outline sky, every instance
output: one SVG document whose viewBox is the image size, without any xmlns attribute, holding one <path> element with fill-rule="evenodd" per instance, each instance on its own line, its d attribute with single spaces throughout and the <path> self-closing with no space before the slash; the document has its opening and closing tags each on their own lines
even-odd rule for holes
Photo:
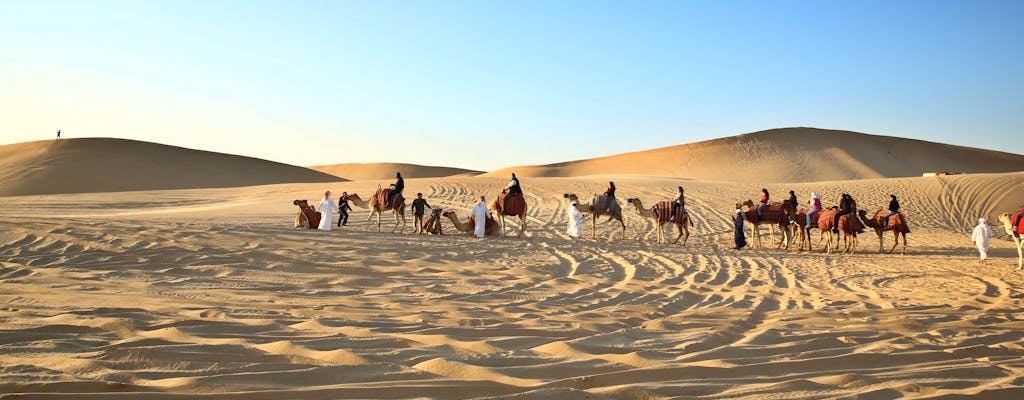
<svg viewBox="0 0 1024 400">
<path fill-rule="evenodd" d="M 304 166 L 360 162 L 398 162 L 485 170 L 583 159 L 694 142 L 781 127 L 805 126 L 903 137 L 1024 154 L 1024 1 L 600 1 L 294 1 L 48 1 L 0 0 L 0 144 L 51 139 L 60 128 L 64 137 L 118 137 L 255 157 Z"/>
</svg>

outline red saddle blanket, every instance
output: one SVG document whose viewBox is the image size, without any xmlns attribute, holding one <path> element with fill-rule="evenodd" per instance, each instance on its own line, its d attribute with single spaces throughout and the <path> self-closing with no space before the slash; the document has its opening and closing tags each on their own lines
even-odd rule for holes
<svg viewBox="0 0 1024 400">
<path fill-rule="evenodd" d="M 522 194 L 517 193 L 512 195 L 507 201 L 502 203 L 502 208 L 501 213 L 504 215 L 508 215 L 513 216 L 522 214 L 525 209 L 526 205 L 524 197 Z M 504 206 L 507 204 L 507 207 Z"/>
<path fill-rule="evenodd" d="M 387 189 L 379 188 L 375 193 L 371 199 L 371 207 L 383 206 L 384 209 L 394 209 L 399 207 L 404 202 L 404 198 L 401 193 L 396 193 L 392 198 L 390 204 L 385 204 L 386 200 L 392 189 Z"/>
<path fill-rule="evenodd" d="M 884 230 L 908 231 L 908 226 L 905 219 L 901 213 L 897 213 L 890 217 L 889 217 L 887 225 L 882 228 Z M 876 212 L 872 220 L 876 225 L 880 225 L 883 218 L 889 212 L 885 210 L 881 210 Z"/>
<path fill-rule="evenodd" d="M 758 219 L 757 212 L 757 205 L 751 206 L 745 214 L 745 218 L 749 221 L 753 222 L 760 221 L 764 221 L 774 223 L 779 223 L 783 225 L 788 225 L 788 217 L 783 210 L 781 203 L 777 202 L 773 202 L 768 204 L 762 211 L 762 215 Z"/>
<path fill-rule="evenodd" d="M 672 202 L 667 201 L 663 201 L 655 204 L 651 209 L 652 212 L 659 223 L 664 222 L 672 222 L 676 224 L 683 224 L 688 218 L 688 213 L 684 208 L 680 208 L 680 212 L 676 215 L 672 215 Z"/>
<path fill-rule="evenodd" d="M 309 222 L 308 229 L 317 229 L 319 226 L 321 218 L 321 213 L 316 211 L 314 207 L 308 206 L 309 207 L 302 210 L 306 217 Z"/>
<path fill-rule="evenodd" d="M 1013 223 L 1024 214 L 1024 209 L 1021 209 L 1015 212 L 1011 218 L 1011 227 Z M 1019 235 L 1024 233 L 1024 219 L 1022 219 L 1020 223 L 1017 225 L 1017 229 L 1015 233 Z"/>
</svg>

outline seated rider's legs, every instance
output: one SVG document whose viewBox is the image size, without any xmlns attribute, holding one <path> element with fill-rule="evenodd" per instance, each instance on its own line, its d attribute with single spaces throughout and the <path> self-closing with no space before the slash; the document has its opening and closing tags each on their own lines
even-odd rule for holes
<svg viewBox="0 0 1024 400">
<path fill-rule="evenodd" d="M 884 216 L 882 217 L 881 226 L 884 227 L 888 226 L 888 222 L 889 218 L 890 217 L 898 213 L 896 212 L 889 212 Z"/>
<path fill-rule="evenodd" d="M 764 203 L 759 203 L 758 207 L 757 208 L 757 215 L 759 218 L 762 214 L 763 208 L 768 204 Z"/>
<path fill-rule="evenodd" d="M 811 226 L 811 219 L 813 214 L 819 211 L 818 209 L 811 209 L 806 215 L 806 223 L 805 228 L 809 229 Z"/>
<path fill-rule="evenodd" d="M 678 216 L 678 208 L 679 210 L 681 204 L 678 202 L 672 202 L 671 211 L 671 216 L 674 218 L 677 214 Z"/>
</svg>

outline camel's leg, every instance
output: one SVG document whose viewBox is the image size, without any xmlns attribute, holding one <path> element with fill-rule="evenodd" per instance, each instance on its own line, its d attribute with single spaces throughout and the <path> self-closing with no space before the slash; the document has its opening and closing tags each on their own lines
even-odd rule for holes
<svg viewBox="0 0 1024 400">
<path fill-rule="evenodd" d="M 620 223 L 622 227 L 621 234 L 621 239 L 624 240 L 625 238 L 625 226 L 624 222 L 620 217 L 618 220 Z"/>
<path fill-rule="evenodd" d="M 1018 265 L 1017 269 L 1020 270 L 1024 267 L 1024 238 L 1015 237 L 1015 242 L 1018 254 Z"/>
<path fill-rule="evenodd" d="M 377 214 L 377 218 L 378 232 L 381 232 L 382 230 L 381 219 L 382 215 L 381 217 L 382 212 L 378 212 Z"/>
<path fill-rule="evenodd" d="M 879 240 L 879 251 L 880 255 L 883 251 L 884 247 L 884 231 L 880 230 L 876 232 Z"/>
<path fill-rule="evenodd" d="M 523 215 L 520 215 L 521 225 L 521 229 L 519 235 L 519 237 L 521 237 L 525 234 L 527 223 L 525 214 L 521 214 Z"/>
<path fill-rule="evenodd" d="M 901 253 L 901 255 L 905 255 L 906 248 L 907 244 L 906 232 L 901 232 L 901 234 L 903 241 L 903 245 Z"/>
<path fill-rule="evenodd" d="M 889 251 L 888 254 L 892 254 L 895 249 L 899 244 L 899 237 L 900 233 L 898 231 L 894 230 L 893 229 L 894 237 L 894 243 L 892 247 Z"/>
<path fill-rule="evenodd" d="M 596 221 L 598 217 L 596 210 L 595 209 L 592 215 L 592 239 L 596 239 Z"/>
</svg>

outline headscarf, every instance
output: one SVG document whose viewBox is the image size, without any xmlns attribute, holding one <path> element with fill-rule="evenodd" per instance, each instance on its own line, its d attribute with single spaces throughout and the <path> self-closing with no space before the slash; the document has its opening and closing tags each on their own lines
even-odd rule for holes
<svg viewBox="0 0 1024 400">
<path fill-rule="evenodd" d="M 328 191 L 325 191 L 325 196 L 324 194 L 325 199 L 330 198 L 331 193 L 328 189 Z"/>
</svg>

